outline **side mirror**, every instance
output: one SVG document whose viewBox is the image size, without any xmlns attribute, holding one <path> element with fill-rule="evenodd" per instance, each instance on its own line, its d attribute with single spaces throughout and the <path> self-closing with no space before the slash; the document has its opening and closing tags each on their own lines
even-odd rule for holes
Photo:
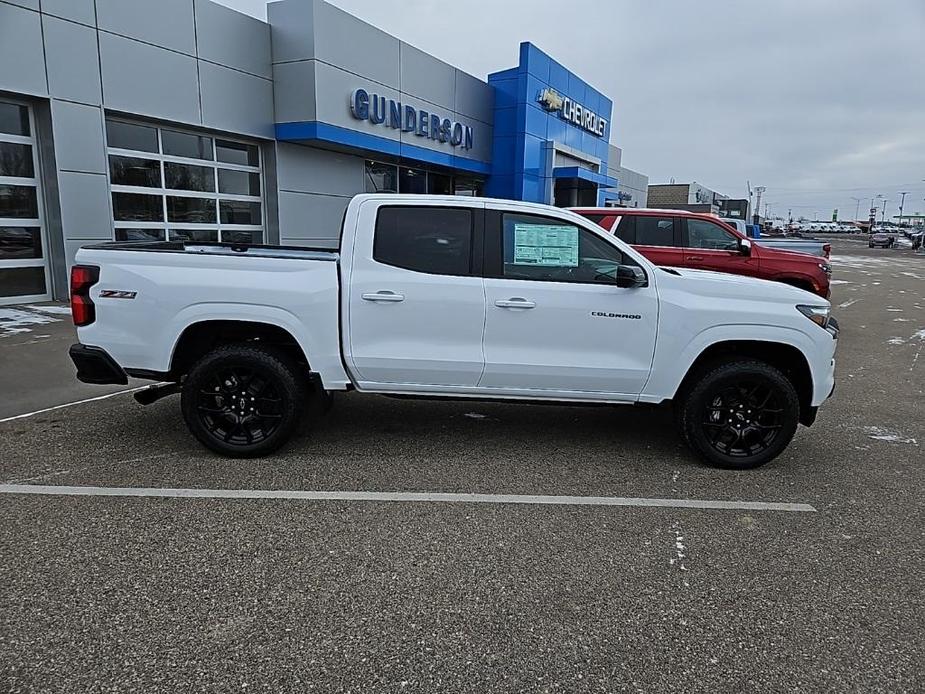
<svg viewBox="0 0 925 694">
<path fill-rule="evenodd" d="M 738 248 L 741 255 L 746 256 L 750 256 L 752 251 L 752 242 L 748 239 L 740 239 L 739 241 Z"/>
<path fill-rule="evenodd" d="M 647 286 L 647 278 L 642 268 L 634 265 L 626 265 L 620 264 L 616 270 L 616 286 L 623 288 L 634 288 Z"/>
</svg>

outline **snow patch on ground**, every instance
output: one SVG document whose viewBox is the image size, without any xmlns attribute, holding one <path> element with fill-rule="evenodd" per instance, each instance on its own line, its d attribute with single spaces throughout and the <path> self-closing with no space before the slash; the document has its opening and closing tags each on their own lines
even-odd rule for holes
<svg viewBox="0 0 925 694">
<path fill-rule="evenodd" d="M 853 299 L 844 302 L 838 305 L 838 308 L 847 308 L 861 300 L 862 299 Z"/>
<path fill-rule="evenodd" d="M 24 308 L 31 310 L 38 311 L 42 313 L 56 315 L 64 315 L 71 316 L 71 310 L 69 306 L 48 305 L 42 306 L 29 305 Z"/>
<path fill-rule="evenodd" d="M 902 312 L 902 309 L 892 307 L 888 307 L 886 310 L 889 312 Z"/>
<path fill-rule="evenodd" d="M 899 317 L 901 318 L 895 318 L 894 317 L 893 322 L 911 322 L 911 319 L 905 318 Z"/>
<path fill-rule="evenodd" d="M 892 431 L 881 427 L 873 426 L 866 426 L 864 429 L 870 439 L 892 443 L 896 443 L 918 445 L 916 439 L 899 432 Z"/>
<path fill-rule="evenodd" d="M 888 343 L 894 345 L 900 345 L 905 344 L 905 340 L 901 337 L 896 336 L 889 338 Z"/>
<path fill-rule="evenodd" d="M 925 279 L 925 277 L 922 276 L 912 272 L 902 272 L 899 274 L 906 276 L 911 277 L 915 279 L 921 280 Z"/>
<path fill-rule="evenodd" d="M 852 282 L 845 280 L 840 280 L 836 279 L 830 281 L 830 285 L 835 285 L 852 284 Z"/>
<path fill-rule="evenodd" d="M 683 572 L 687 571 L 684 561 L 687 556 L 686 551 L 686 546 L 684 543 L 684 536 L 679 523 L 677 522 L 672 524 L 671 529 L 675 537 L 674 547 L 675 549 L 675 556 L 669 559 L 670 566 L 677 566 Z M 685 578 L 682 582 L 686 588 L 689 584 Z"/>
<path fill-rule="evenodd" d="M 925 341 L 925 329 L 920 329 L 913 334 L 911 339 L 916 339 Z"/>
<path fill-rule="evenodd" d="M 489 416 L 479 413 L 474 412 L 464 413 L 465 417 L 473 419 L 487 419 Z"/>
<path fill-rule="evenodd" d="M 50 323 L 59 322 L 60 319 L 38 311 L 25 310 L 20 308 L 0 308 L 0 338 L 32 332 L 35 326 Z M 27 309 L 32 307 L 23 307 Z"/>
</svg>

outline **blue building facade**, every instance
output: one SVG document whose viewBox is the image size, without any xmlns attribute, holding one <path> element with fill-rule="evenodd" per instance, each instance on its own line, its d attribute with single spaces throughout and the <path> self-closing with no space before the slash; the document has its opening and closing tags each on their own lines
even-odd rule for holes
<svg viewBox="0 0 925 694">
<path fill-rule="evenodd" d="M 516 67 L 490 74 L 487 81 L 495 90 L 495 101 L 491 173 L 485 193 L 490 196 L 561 205 L 595 205 L 604 203 L 619 182 L 607 175 L 612 101 L 531 43 L 525 42 L 520 45 L 520 60 Z"/>
</svg>

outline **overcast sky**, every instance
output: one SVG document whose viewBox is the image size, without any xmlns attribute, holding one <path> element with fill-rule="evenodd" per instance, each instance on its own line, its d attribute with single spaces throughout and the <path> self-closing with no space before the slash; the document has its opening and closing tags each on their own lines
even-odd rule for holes
<svg viewBox="0 0 925 694">
<path fill-rule="evenodd" d="M 556 0 L 471 0 L 443 4 L 430 0 L 333 0 L 334 4 L 437 57 L 480 77 L 516 65 L 518 43 L 528 39 L 614 100 L 611 141 L 623 149 L 623 165 L 649 175 L 650 183 L 695 181 L 728 196 L 746 197 L 746 180 L 765 186 L 772 213 L 828 217 L 838 207 L 840 218 L 853 218 L 858 197 L 863 217 L 872 197 L 880 193 L 887 198 L 887 217 L 898 213 L 899 191 L 908 191 L 905 212 L 925 211 L 925 0 L 770 0 L 761 3 L 741 0 L 611 0 L 585 3 Z M 263 19 L 266 14 L 263 0 L 219 0 L 224 4 Z"/>
</svg>

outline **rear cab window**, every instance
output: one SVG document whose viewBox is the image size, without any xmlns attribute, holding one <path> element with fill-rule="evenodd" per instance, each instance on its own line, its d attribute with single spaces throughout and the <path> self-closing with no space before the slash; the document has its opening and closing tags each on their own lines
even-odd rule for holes
<svg viewBox="0 0 925 694">
<path fill-rule="evenodd" d="M 675 218 L 649 215 L 624 215 L 614 234 L 629 244 L 662 247 L 676 247 L 680 245 L 680 236 Z"/>
<path fill-rule="evenodd" d="M 378 210 L 376 222 L 373 249 L 373 259 L 379 263 L 418 272 L 443 275 L 468 276 L 473 274 L 474 268 L 473 210 L 462 207 L 406 206 L 383 206 Z"/>
</svg>

